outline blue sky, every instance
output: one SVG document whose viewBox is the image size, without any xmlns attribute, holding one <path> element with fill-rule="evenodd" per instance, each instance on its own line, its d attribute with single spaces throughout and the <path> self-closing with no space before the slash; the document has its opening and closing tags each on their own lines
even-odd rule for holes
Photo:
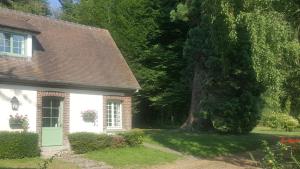
<svg viewBox="0 0 300 169">
<path fill-rule="evenodd" d="M 60 2 L 59 4 L 58 0 L 48 0 L 49 3 L 51 7 L 56 8 L 60 7 Z"/>
</svg>

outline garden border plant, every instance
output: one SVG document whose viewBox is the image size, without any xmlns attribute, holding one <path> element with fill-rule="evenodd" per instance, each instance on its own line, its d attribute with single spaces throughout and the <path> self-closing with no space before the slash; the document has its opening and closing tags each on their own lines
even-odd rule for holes
<svg viewBox="0 0 300 169">
<path fill-rule="evenodd" d="M 29 157 L 36 157 L 40 155 L 40 149 L 38 143 L 38 134 L 34 133 L 22 132 L 0 132 L 0 159 L 15 159 Z"/>
<path fill-rule="evenodd" d="M 68 138 L 72 149 L 76 154 L 80 154 L 89 152 L 93 151 L 102 150 L 106 148 L 117 148 L 129 146 L 132 147 L 140 145 L 143 143 L 144 134 L 140 131 L 136 131 L 132 130 L 134 131 L 129 131 L 125 132 L 110 134 L 112 135 L 104 134 L 99 134 L 86 132 L 82 132 L 69 134 Z"/>
</svg>

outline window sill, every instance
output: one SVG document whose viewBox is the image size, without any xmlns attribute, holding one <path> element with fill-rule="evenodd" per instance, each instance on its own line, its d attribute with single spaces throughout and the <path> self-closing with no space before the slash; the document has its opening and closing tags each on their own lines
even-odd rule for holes
<svg viewBox="0 0 300 169">
<path fill-rule="evenodd" d="M 123 128 L 121 127 L 107 127 L 106 130 L 123 130 Z"/>
</svg>

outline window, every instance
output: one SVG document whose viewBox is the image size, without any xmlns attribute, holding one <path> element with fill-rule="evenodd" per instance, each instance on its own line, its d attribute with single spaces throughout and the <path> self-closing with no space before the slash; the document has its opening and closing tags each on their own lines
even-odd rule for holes
<svg viewBox="0 0 300 169">
<path fill-rule="evenodd" d="M 1 32 L 0 30 L 0 53 L 4 53 L 9 54 L 23 56 L 25 55 L 25 35 L 17 34 L 13 33 Z"/>
<path fill-rule="evenodd" d="M 43 97 L 42 104 L 42 126 L 45 127 L 60 127 L 61 116 L 62 102 L 60 98 L 56 97 Z"/>
<path fill-rule="evenodd" d="M 122 127 L 122 110 L 122 106 L 120 101 L 108 101 L 107 106 L 107 128 L 116 129 L 121 129 Z"/>
</svg>

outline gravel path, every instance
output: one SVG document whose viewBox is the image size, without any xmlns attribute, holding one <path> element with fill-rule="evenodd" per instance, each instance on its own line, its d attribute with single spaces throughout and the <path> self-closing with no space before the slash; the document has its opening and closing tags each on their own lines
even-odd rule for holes
<svg viewBox="0 0 300 169">
<path fill-rule="evenodd" d="M 98 161 L 90 160 L 85 158 L 81 155 L 67 154 L 63 154 L 60 158 L 60 159 L 74 164 L 78 166 L 82 169 L 113 169 L 113 167 L 107 165 L 103 162 L 96 162 Z"/>
<path fill-rule="evenodd" d="M 90 160 L 86 158 L 81 155 L 73 154 L 68 147 L 65 147 L 60 146 L 56 147 L 43 147 L 41 152 L 42 156 L 44 159 L 48 159 L 52 157 L 53 156 L 58 159 L 64 161 L 71 163 L 76 165 L 82 169 L 110 169 L 114 168 L 110 166 L 105 164 L 104 162 L 100 162 L 92 160 Z"/>
</svg>

